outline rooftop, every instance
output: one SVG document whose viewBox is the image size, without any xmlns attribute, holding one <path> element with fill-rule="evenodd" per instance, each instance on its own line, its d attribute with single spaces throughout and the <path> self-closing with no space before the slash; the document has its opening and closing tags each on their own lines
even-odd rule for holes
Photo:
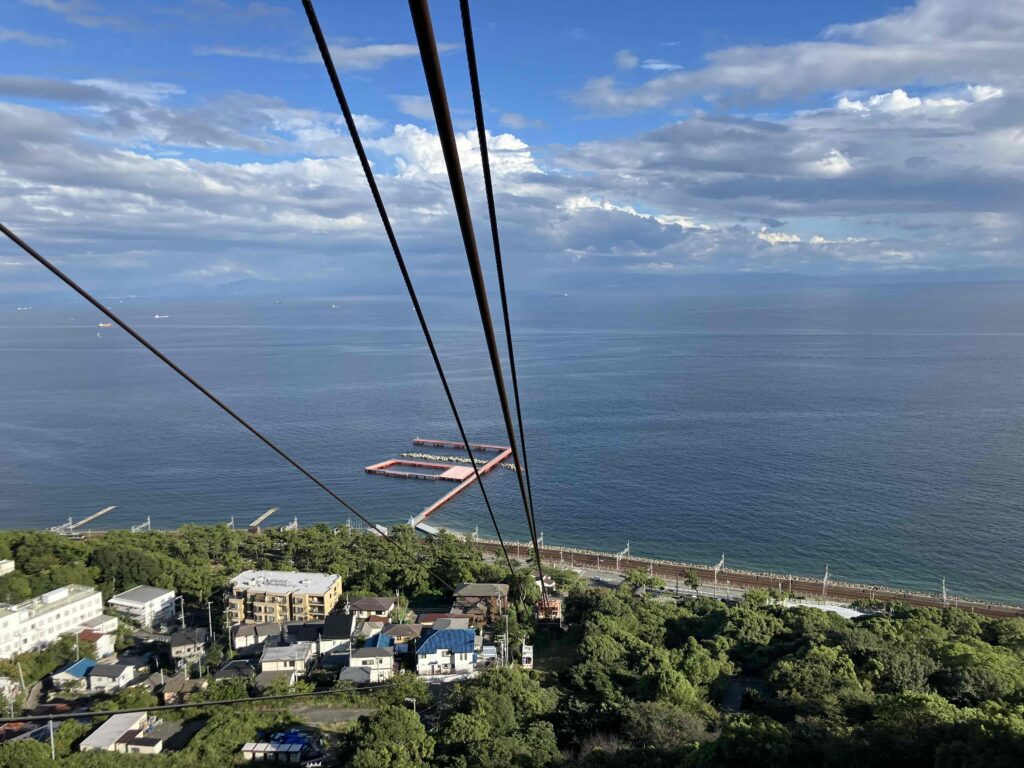
<svg viewBox="0 0 1024 768">
<path fill-rule="evenodd" d="M 304 661 L 312 654 L 312 644 L 304 641 L 290 645 L 272 646 L 265 649 L 261 657 L 261 662 L 288 661 Z"/>
<path fill-rule="evenodd" d="M 342 578 L 336 574 L 262 570 L 245 570 L 230 581 L 232 586 L 258 592 L 278 594 L 323 594 L 330 590 Z"/>
<path fill-rule="evenodd" d="M 51 591 L 37 597 L 12 606 L 7 606 L 7 610 L 15 612 L 27 611 L 30 617 L 56 610 L 90 597 L 99 593 L 95 588 L 79 585 L 69 585 Z"/>
<path fill-rule="evenodd" d="M 146 713 L 126 713 L 112 715 L 102 724 L 82 741 L 79 747 L 79 751 L 86 751 L 90 749 L 103 750 L 108 750 L 128 731 L 139 728 L 146 719 Z"/>
<path fill-rule="evenodd" d="M 353 614 L 331 614 L 325 619 L 323 634 L 323 638 L 328 639 L 350 639 L 357 629 L 357 617 Z"/>
<path fill-rule="evenodd" d="M 351 609 L 357 611 L 368 611 L 372 613 L 388 613 L 395 607 L 396 603 L 395 599 L 391 597 L 366 597 L 356 600 L 351 603 Z"/>
<path fill-rule="evenodd" d="M 371 658 L 394 657 L 394 652 L 393 648 L 382 648 L 367 646 L 352 652 L 351 658 L 355 659 L 366 658 Z"/>
<path fill-rule="evenodd" d="M 441 650 L 446 650 L 456 653 L 473 653 L 475 645 L 475 631 L 468 629 L 443 629 L 441 630 L 433 630 L 425 635 L 416 651 L 417 655 L 424 655 Z"/>
<path fill-rule="evenodd" d="M 178 630 L 171 635 L 168 641 L 172 648 L 177 647 L 206 644 L 208 634 L 208 630 L 203 627 L 198 627 Z"/>
<path fill-rule="evenodd" d="M 134 667 L 126 664 L 95 664 L 87 674 L 91 677 L 99 677 L 118 678 L 127 670 L 134 671 Z"/>
<path fill-rule="evenodd" d="M 85 677 L 97 664 L 93 659 L 87 658 L 82 658 L 75 662 L 67 664 L 54 672 L 53 674 L 68 674 L 80 678 Z"/>
<path fill-rule="evenodd" d="M 499 583 L 467 583 L 459 585 L 454 594 L 458 598 L 472 597 L 481 598 L 492 598 L 498 596 L 507 597 L 509 588 L 507 584 Z"/>
<path fill-rule="evenodd" d="M 149 586 L 140 585 L 119 594 L 113 596 L 107 604 L 116 602 L 142 605 L 149 602 L 167 597 L 173 598 L 175 594 L 173 590 Z"/>
</svg>

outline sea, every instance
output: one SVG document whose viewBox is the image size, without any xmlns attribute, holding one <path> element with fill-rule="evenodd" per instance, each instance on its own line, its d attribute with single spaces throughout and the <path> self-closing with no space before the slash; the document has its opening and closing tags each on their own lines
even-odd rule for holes
<svg viewBox="0 0 1024 768">
<path fill-rule="evenodd" d="M 945 578 L 949 593 L 1020 603 L 1024 593 L 1024 283 L 865 283 L 780 281 L 768 285 L 515 294 L 512 312 L 536 520 L 545 543 L 674 559 L 777 572 L 861 582 L 937 592 Z M 20 312 L 13 305 L 0 308 L 0 527 L 41 529 L 115 505 L 90 529 L 228 523 L 243 527 L 269 507 L 278 507 L 269 524 L 361 524 L 117 328 L 102 328 L 100 313 L 73 298 Z M 457 440 L 457 433 L 407 297 L 194 299 L 108 298 L 108 305 L 376 523 L 402 523 L 454 486 L 448 484 L 370 476 L 363 467 L 414 450 L 413 437 Z M 436 296 L 424 305 L 472 441 L 507 444 L 475 305 L 464 297 Z M 526 527 L 514 473 L 501 468 L 485 478 L 505 537 L 526 541 Z M 432 524 L 494 536 L 477 488 L 470 488 L 431 519 Z"/>
</svg>

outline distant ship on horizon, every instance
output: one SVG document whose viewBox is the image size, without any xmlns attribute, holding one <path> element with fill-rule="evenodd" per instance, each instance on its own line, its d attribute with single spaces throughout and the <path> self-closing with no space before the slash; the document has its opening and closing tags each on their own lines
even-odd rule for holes
<svg viewBox="0 0 1024 768">
<path fill-rule="evenodd" d="M 98 323 L 98 328 L 108 328 L 112 327 L 113 324 L 109 322 L 102 322 Z"/>
<path fill-rule="evenodd" d="M 169 315 L 165 315 L 155 314 L 153 319 L 165 319 L 169 318 Z"/>
<path fill-rule="evenodd" d="M 17 311 L 21 312 L 24 311 L 28 311 L 32 310 L 32 307 L 17 307 Z"/>
</svg>

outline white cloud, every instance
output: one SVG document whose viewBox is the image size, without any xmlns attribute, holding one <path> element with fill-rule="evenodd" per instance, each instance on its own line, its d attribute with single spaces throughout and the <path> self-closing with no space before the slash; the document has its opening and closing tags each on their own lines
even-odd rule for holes
<svg viewBox="0 0 1024 768">
<path fill-rule="evenodd" d="M 627 50 L 624 49 L 619 51 L 615 54 L 614 61 L 617 68 L 623 70 L 631 70 L 636 68 L 640 62 L 639 58 Z"/>
<path fill-rule="evenodd" d="M 644 60 L 640 66 L 643 69 L 656 72 L 678 71 L 684 68 L 680 65 L 658 59 L 650 58 Z"/>
<path fill-rule="evenodd" d="M 391 98 L 401 112 L 415 118 L 422 120 L 433 120 L 434 116 L 433 109 L 429 97 L 422 95 L 393 95 Z"/>
<path fill-rule="evenodd" d="M 766 227 L 762 227 L 756 234 L 757 238 L 772 245 L 786 245 L 800 243 L 803 241 L 799 235 L 789 233 L 769 231 Z"/>
<path fill-rule="evenodd" d="M 823 157 L 812 162 L 807 165 L 808 169 L 813 173 L 824 176 L 840 176 L 849 172 L 852 168 L 850 161 L 842 152 L 836 149 L 830 149 Z"/>
<path fill-rule="evenodd" d="M 378 69 L 393 61 L 417 57 L 419 53 L 418 45 L 406 43 L 356 45 L 348 41 L 331 41 L 329 45 L 332 58 L 339 69 L 359 71 Z M 322 60 L 319 52 L 316 48 L 310 47 L 294 50 L 224 46 L 200 46 L 194 49 L 195 55 L 256 59 L 287 63 L 312 63 L 319 64 Z M 440 53 L 446 53 L 460 48 L 457 44 L 440 42 L 437 47 Z"/>
<path fill-rule="evenodd" d="M 873 112 L 878 112 L 895 115 L 928 112 L 950 112 L 960 110 L 973 104 L 1000 98 L 1004 89 L 988 85 L 972 85 L 963 90 L 960 96 L 946 95 L 922 96 L 911 96 L 901 87 L 889 92 L 873 95 L 866 99 L 853 99 L 843 96 L 837 102 L 836 107 L 841 110 L 866 114 Z"/>
<path fill-rule="evenodd" d="M 8 28 L 0 26 L 0 42 L 16 42 L 37 47 L 50 47 L 65 44 L 64 40 L 55 38 L 37 35 L 20 30 Z"/>
<path fill-rule="evenodd" d="M 977 3 L 973 0 L 919 0 L 916 5 L 862 24 L 834 26 L 825 31 L 824 39 L 771 46 L 742 46 L 712 51 L 703 67 L 672 72 L 651 79 L 635 87 L 621 87 L 613 77 L 599 77 L 588 81 L 575 97 L 577 102 L 591 109 L 618 114 L 666 106 L 693 97 L 767 102 L 861 89 L 875 89 L 910 83 L 940 87 L 982 81 L 1000 88 L 1019 80 L 1019 63 L 1024 57 L 1024 4 L 1016 2 Z"/>
</svg>

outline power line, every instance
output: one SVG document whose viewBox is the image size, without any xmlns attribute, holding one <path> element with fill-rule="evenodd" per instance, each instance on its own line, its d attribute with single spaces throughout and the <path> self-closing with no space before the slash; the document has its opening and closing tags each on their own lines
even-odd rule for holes
<svg viewBox="0 0 1024 768">
<path fill-rule="evenodd" d="M 466 448 L 475 477 L 510 571 L 514 576 L 514 570 L 499 527 L 472 449 L 431 334 L 378 187 L 347 100 L 311 0 L 303 0 L 303 4 L 311 28 L 355 148 L 380 217 L 432 358 L 462 440 Z M 516 458 L 516 467 L 520 466 Z"/>
<path fill-rule="evenodd" d="M 508 351 L 515 408 L 528 498 L 532 515 L 534 507 L 528 461 L 516 364 L 511 329 L 503 264 L 496 213 L 482 100 L 469 5 L 468 0 L 460 0 L 460 5 L 475 114 L 493 247 L 502 309 L 506 344 Z"/>
<path fill-rule="evenodd" d="M 0 221 L 0 231 L 20 248 L 97 309 L 191 385 L 288 463 L 363 522 L 442 584 L 454 591 L 455 587 L 422 564 L 418 557 L 393 538 L 379 526 L 373 523 L 301 464 L 248 422 L 147 340 L 143 336 L 17 235 Z"/>
<path fill-rule="evenodd" d="M 459 159 L 455 132 L 453 127 L 427 0 L 409 0 L 409 4 L 449 179 L 489 354 L 493 374 L 509 442 L 517 468 L 524 466 L 520 460 L 498 348 L 491 317 L 482 267 L 480 261 L 465 184 Z M 533 544 L 536 563 L 541 580 L 541 588 L 545 592 L 541 558 L 532 511 L 525 486 L 524 473 L 517 470 L 516 475 Z"/>
<path fill-rule="evenodd" d="M 113 710 L 95 710 L 4 718 L 0 718 L 0 725 L 21 722 L 43 722 L 94 717 L 104 717 L 121 714 L 144 713 L 154 711 L 162 711 L 253 703 L 268 701 L 293 699 L 320 696 L 335 695 L 349 692 L 344 690 L 325 690 L 320 691 L 284 694 L 275 694 L 266 696 L 161 705 Z M 351 689 L 354 693 L 394 686 L 396 682 L 388 682 Z"/>
</svg>

